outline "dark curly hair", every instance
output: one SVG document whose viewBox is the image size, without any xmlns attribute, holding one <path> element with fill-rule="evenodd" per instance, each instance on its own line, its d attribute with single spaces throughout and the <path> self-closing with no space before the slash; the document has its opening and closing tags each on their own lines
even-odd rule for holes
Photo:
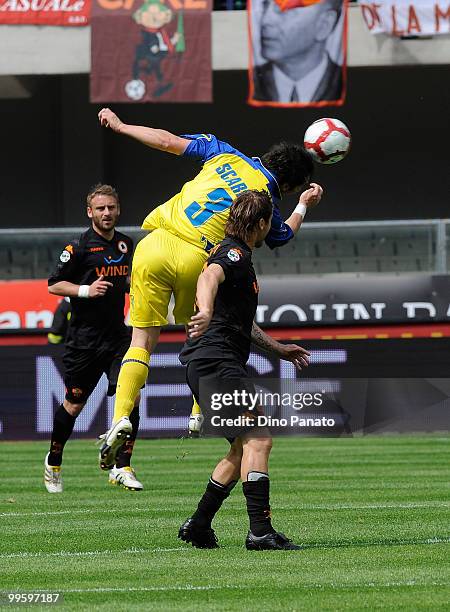
<svg viewBox="0 0 450 612">
<path fill-rule="evenodd" d="M 310 182 L 313 174 L 313 161 L 311 156 L 301 145 L 282 142 L 273 146 L 261 158 L 263 163 L 275 176 L 280 186 L 284 184 L 288 185 L 289 191 Z"/>
</svg>

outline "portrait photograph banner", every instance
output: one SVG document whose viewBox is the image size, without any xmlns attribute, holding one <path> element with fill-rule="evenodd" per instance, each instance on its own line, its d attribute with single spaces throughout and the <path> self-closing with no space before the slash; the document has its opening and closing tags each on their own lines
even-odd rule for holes
<svg viewBox="0 0 450 612">
<path fill-rule="evenodd" d="M 248 103 L 253 106 L 292 107 L 310 107 L 341 106 L 345 101 L 346 89 L 347 35 L 347 0 L 248 0 L 249 58 L 249 90 Z"/>
<path fill-rule="evenodd" d="M 91 11 L 91 0 L 0 0 L 0 24 L 15 25 L 42 25 L 65 26 L 85 26 L 89 24 Z"/>
<path fill-rule="evenodd" d="M 212 0 L 123 0 L 93 0 L 92 16 L 90 100 L 95 103 L 126 102 L 134 103 L 153 102 L 212 102 L 211 20 Z"/>
<path fill-rule="evenodd" d="M 386 34 L 399 37 L 414 37 L 450 34 L 450 2 L 446 0 L 378 0 L 374 2 L 359 2 L 364 20 L 371 34 Z"/>
</svg>

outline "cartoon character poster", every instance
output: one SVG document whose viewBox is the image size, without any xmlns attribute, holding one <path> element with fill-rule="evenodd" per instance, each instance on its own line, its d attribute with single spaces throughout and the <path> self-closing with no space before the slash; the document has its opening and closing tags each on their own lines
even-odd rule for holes
<svg viewBox="0 0 450 612">
<path fill-rule="evenodd" d="M 91 76 L 91 102 L 210 102 L 212 97 L 211 34 L 211 0 L 93 0 L 91 55 L 92 59 Z"/>
</svg>

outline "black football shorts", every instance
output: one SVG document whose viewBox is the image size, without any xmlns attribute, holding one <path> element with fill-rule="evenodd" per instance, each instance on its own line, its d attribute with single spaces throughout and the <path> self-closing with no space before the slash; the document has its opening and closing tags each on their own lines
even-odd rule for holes
<svg viewBox="0 0 450 612">
<path fill-rule="evenodd" d="M 95 388 L 104 372 L 108 379 L 108 396 L 115 395 L 117 382 L 122 360 L 130 345 L 130 336 L 124 336 L 118 339 L 117 343 L 95 349 L 86 349 L 66 347 L 63 358 L 65 370 L 64 380 L 66 388 L 66 401 L 78 404 L 85 403 Z"/>
<path fill-rule="evenodd" d="M 234 438 L 238 437 L 251 430 L 256 432 L 258 425 L 257 417 L 263 414 L 262 408 L 258 405 L 251 409 L 248 402 L 249 394 L 256 395 L 255 387 L 249 376 L 246 367 L 236 360 L 226 359 L 210 359 L 205 358 L 190 361 L 187 366 L 186 377 L 189 386 L 202 411 L 204 418 L 203 430 L 206 435 L 223 436 L 231 442 Z M 221 400 L 227 395 L 229 399 L 223 405 Z"/>
</svg>

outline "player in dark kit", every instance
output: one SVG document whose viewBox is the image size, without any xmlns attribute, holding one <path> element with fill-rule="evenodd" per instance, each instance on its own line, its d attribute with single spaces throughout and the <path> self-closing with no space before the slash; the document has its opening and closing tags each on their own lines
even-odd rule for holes
<svg viewBox="0 0 450 612">
<path fill-rule="evenodd" d="M 205 391 L 205 382 L 215 386 L 215 390 L 231 390 L 230 384 L 239 383 L 238 392 L 244 390 L 255 393 L 246 369 L 251 342 L 285 360 L 290 361 L 299 369 L 308 365 L 308 351 L 296 345 L 282 345 L 264 333 L 254 322 L 258 299 L 258 285 L 251 258 L 253 248 L 261 246 L 270 228 L 272 215 L 272 206 L 269 194 L 262 191 L 247 191 L 240 195 L 231 206 L 225 232 L 226 237 L 212 252 L 198 281 L 196 302 L 198 310 L 189 323 L 190 336 L 180 355 L 180 361 L 187 366 L 187 382 L 204 414 L 211 413 L 211 394 Z M 253 413 L 243 425 L 234 429 L 233 437 L 224 429 L 219 431 L 228 438 L 231 445 L 230 452 L 216 466 L 195 512 L 180 528 L 178 537 L 198 548 L 217 548 L 217 539 L 211 525 L 212 519 L 241 477 L 251 526 L 245 542 L 248 550 L 279 549 L 291 550 L 300 548 L 272 527 L 270 515 L 268 461 L 272 443 L 269 431 L 265 428 L 258 427 Z M 227 416 L 240 417 L 247 415 L 249 409 L 235 404 Z"/>
<path fill-rule="evenodd" d="M 49 293 L 70 297 L 72 312 L 66 338 L 64 356 L 66 396 L 64 401 L 55 414 L 50 449 L 45 459 L 44 481 L 48 492 L 59 493 L 63 491 L 61 468 L 64 447 L 72 432 L 77 418 L 104 372 L 109 380 L 108 395 L 114 395 L 121 362 L 130 345 L 130 332 L 124 323 L 125 294 L 128 290 L 133 244 L 132 239 L 114 229 L 120 214 L 118 194 L 111 186 L 98 184 L 87 195 L 87 214 L 92 222 L 91 227 L 76 240 L 70 242 L 63 250 L 56 270 L 48 281 Z M 130 416 L 134 428 L 117 457 L 115 465 L 104 465 L 102 469 L 109 470 L 109 481 L 132 490 L 139 490 L 143 488 L 129 464 L 139 425 L 139 395 Z"/>
</svg>

